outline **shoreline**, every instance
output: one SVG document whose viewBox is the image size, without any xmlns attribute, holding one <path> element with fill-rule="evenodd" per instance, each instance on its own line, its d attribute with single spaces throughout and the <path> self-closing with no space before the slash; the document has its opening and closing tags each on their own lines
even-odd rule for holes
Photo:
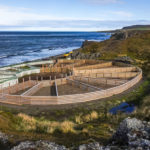
<svg viewBox="0 0 150 150">
<path fill-rule="evenodd" d="M 8 65 L 4 66 L 0 66 L 0 68 L 9 67 L 18 65 L 25 64 L 29 63 L 42 61 L 51 60 L 58 59 L 58 58 L 63 56 L 63 55 L 67 53 L 62 53 L 63 54 L 53 55 L 55 56 L 50 56 L 39 59 L 32 60 L 30 61 L 26 61 L 19 63 Z M 73 51 L 78 51 L 81 47 L 80 48 L 72 50 Z M 68 53 L 70 52 L 66 52 Z"/>
<path fill-rule="evenodd" d="M 46 52 L 44 56 L 43 54 L 43 58 L 42 55 L 40 56 L 40 52 L 36 52 L 41 58 L 37 58 L 36 56 L 37 55 L 33 53 L 31 58 L 26 59 L 26 56 L 21 55 L 23 59 L 24 56 L 25 58 L 24 60 L 19 58 L 16 58 L 16 60 L 13 60 L 13 56 L 11 60 L 11 56 L 10 59 L 8 58 L 5 60 L 4 58 L 4 61 L 6 61 L 6 63 L 3 63 L 1 64 L 0 68 L 4 67 L 17 65 L 27 63 L 40 61 L 45 60 L 53 59 L 57 59 L 63 56 L 63 55 L 68 53 L 72 51 L 74 52 L 77 51 L 82 48 L 82 46 L 86 40 L 86 37 L 80 44 L 80 45 L 72 47 L 64 48 L 64 50 L 62 50 L 59 52 L 55 51 L 57 52 L 51 52 L 50 55 L 48 51 L 46 55 Z M 90 39 L 86 41 L 92 42 L 90 41 L 94 42 L 98 42 L 105 41 L 107 38 L 106 39 L 104 38 L 100 39 L 102 40 L 96 41 L 96 39 L 95 41 L 92 37 L 90 38 L 94 40 L 91 40 Z M 101 35 L 98 35 L 99 38 L 101 38 Z M 3 62 L 3 60 L 3 59 L 0 60 Z M 108 40 L 110 37 L 109 35 Z M 95 33 L 97 32 L 96 30 Z M 101 33 L 103 33 L 102 31 Z M 17 60 L 18 59 L 20 60 Z"/>
</svg>

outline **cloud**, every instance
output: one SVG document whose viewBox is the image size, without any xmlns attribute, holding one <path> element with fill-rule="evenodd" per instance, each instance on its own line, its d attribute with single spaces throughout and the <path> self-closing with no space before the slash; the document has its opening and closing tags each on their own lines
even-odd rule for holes
<svg viewBox="0 0 150 150">
<path fill-rule="evenodd" d="M 123 1 L 121 0 L 83 0 L 85 1 L 98 4 L 106 4 L 115 3 L 119 3 Z"/>
<path fill-rule="evenodd" d="M 137 24 L 150 24 L 150 21 L 133 21 L 133 14 L 129 12 L 121 11 L 111 11 L 103 12 L 102 15 L 95 17 L 97 18 L 92 18 L 92 19 L 87 16 L 86 15 L 83 21 L 82 15 L 80 18 L 60 18 L 51 14 L 41 14 L 40 12 L 36 12 L 31 9 L 25 8 L 6 6 L 4 6 L 0 5 L 0 30 L 3 31 L 17 31 L 15 30 L 22 31 L 87 31 L 108 30 L 120 28 L 121 28 L 125 26 Z M 104 0 L 106 2 L 112 2 L 114 3 L 118 1 L 114 0 Z M 123 18 L 124 20 L 131 19 L 128 21 L 121 21 L 119 20 Z M 102 1 L 102 0 L 99 0 L 99 2 Z M 91 1 L 95 1 L 97 0 L 93 0 Z M 113 18 L 112 20 L 110 19 Z"/>
<path fill-rule="evenodd" d="M 134 16 L 132 13 L 123 11 L 115 11 L 110 13 L 112 13 L 112 14 L 122 17 L 126 17 L 130 18 Z"/>
<path fill-rule="evenodd" d="M 29 22 L 33 22 L 45 20 L 57 19 L 57 18 L 49 14 L 47 15 L 42 15 L 38 13 L 33 12 L 32 10 L 27 8 L 13 7 L 0 5 L 0 25 L 19 25 Z"/>
</svg>

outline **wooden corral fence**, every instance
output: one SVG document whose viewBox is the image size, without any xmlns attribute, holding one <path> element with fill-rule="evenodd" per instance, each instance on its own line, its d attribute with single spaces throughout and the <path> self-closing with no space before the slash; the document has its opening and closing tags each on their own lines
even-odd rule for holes
<svg viewBox="0 0 150 150">
<path fill-rule="evenodd" d="M 82 89 L 85 89 L 90 92 L 97 91 L 103 90 L 100 88 L 98 88 L 94 86 L 84 83 L 80 81 L 75 80 L 67 79 L 67 83 L 73 86 L 76 86 Z"/>
<path fill-rule="evenodd" d="M 70 67 L 50 67 L 47 65 L 43 65 L 41 69 L 40 70 L 41 73 L 67 73 L 72 72 L 73 68 L 72 66 Z"/>
<path fill-rule="evenodd" d="M 37 91 L 43 87 L 42 84 L 42 82 L 39 83 L 29 89 L 20 95 L 23 96 L 31 96 L 37 92 Z"/>
<path fill-rule="evenodd" d="M 101 63 L 92 65 L 83 66 L 75 68 L 78 70 L 82 70 L 91 69 L 95 69 L 107 67 L 110 67 L 114 64 L 111 62 L 105 62 Z"/>
<path fill-rule="evenodd" d="M 138 72 L 137 76 L 125 83 L 115 87 L 108 89 L 104 90 L 100 90 L 92 92 L 81 94 L 68 95 L 60 96 L 25 96 L 19 95 L 21 96 L 16 95 L 12 95 L 3 93 L 1 93 L 0 100 L 0 102 L 12 104 L 21 105 L 27 104 L 30 105 L 54 105 L 67 104 L 83 102 L 95 100 L 104 98 L 112 96 L 123 92 L 130 88 L 139 82 L 142 78 L 142 70 L 139 68 L 137 68 L 139 72 Z M 55 80 L 50 82 L 57 82 L 57 85 L 66 82 L 66 79 L 57 79 Z M 50 84 L 49 82 L 45 83 L 46 84 Z"/>
<path fill-rule="evenodd" d="M 99 68 L 108 67 L 112 66 L 112 62 L 101 63 L 99 64 L 87 66 L 81 67 L 81 66 L 85 60 L 83 62 L 75 63 L 77 64 L 72 64 L 64 66 L 58 67 L 53 67 L 46 65 L 42 65 L 42 68 L 40 70 L 41 73 L 56 73 L 71 74 L 69 73 L 73 74 L 75 72 L 76 74 L 78 70 L 79 73 L 79 70 L 86 69 L 92 69 Z"/>
<path fill-rule="evenodd" d="M 85 74 L 94 73 L 106 73 L 121 72 L 129 72 L 134 71 L 134 72 L 138 71 L 136 67 L 108 67 L 110 68 L 106 68 L 94 69 L 90 69 L 92 68 L 89 69 L 90 68 L 86 69 L 82 70 L 77 68 L 77 70 L 75 67 L 74 71 L 75 75 L 77 73 L 85 73 L 83 74 L 87 73 Z"/>
<path fill-rule="evenodd" d="M 65 59 L 58 59 L 57 63 L 61 63 L 59 64 L 64 63 L 75 63 L 88 64 L 89 65 L 94 64 L 103 63 L 104 61 L 97 60 L 83 59 L 73 59 L 69 60 Z"/>
<path fill-rule="evenodd" d="M 10 86 L 7 88 L 2 88 L 1 86 L 0 93 L 9 94 L 13 94 L 18 92 L 29 88 L 37 84 L 37 82 L 32 80 L 28 80 L 28 81 L 20 83 L 16 83 L 15 85 L 11 86 Z"/>
<path fill-rule="evenodd" d="M 115 86 L 123 84 L 127 82 L 128 80 L 119 79 L 115 79 L 103 78 L 93 78 L 89 77 L 77 76 L 73 76 L 73 80 L 75 80 L 83 82 L 90 84 L 95 84 L 99 85 L 97 84 L 108 85 Z"/>
<path fill-rule="evenodd" d="M 138 72 L 137 68 L 135 67 L 119 67 L 115 68 L 112 67 L 108 68 L 96 69 L 92 69 L 82 70 L 74 69 L 74 75 L 77 76 L 85 77 L 98 78 L 116 78 L 129 79 L 134 77 L 137 76 Z"/>
</svg>

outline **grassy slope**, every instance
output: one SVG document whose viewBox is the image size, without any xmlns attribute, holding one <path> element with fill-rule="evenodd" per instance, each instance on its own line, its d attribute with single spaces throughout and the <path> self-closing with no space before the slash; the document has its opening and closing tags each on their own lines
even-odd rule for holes
<svg viewBox="0 0 150 150">
<path fill-rule="evenodd" d="M 116 57 L 119 55 L 125 54 L 132 57 L 133 58 L 137 58 L 143 60 L 148 59 L 148 58 L 150 55 L 150 31 L 128 31 L 128 34 L 132 37 L 130 37 L 126 39 L 121 39 L 123 38 L 119 37 L 119 34 L 115 36 L 114 36 L 109 40 L 108 40 L 101 42 L 90 42 L 84 46 L 81 50 L 83 53 L 87 53 L 100 52 L 102 55 L 101 59 L 111 59 Z M 132 36 L 132 32 L 136 32 L 135 36 L 134 33 Z M 121 34 L 120 36 L 122 36 Z"/>
</svg>

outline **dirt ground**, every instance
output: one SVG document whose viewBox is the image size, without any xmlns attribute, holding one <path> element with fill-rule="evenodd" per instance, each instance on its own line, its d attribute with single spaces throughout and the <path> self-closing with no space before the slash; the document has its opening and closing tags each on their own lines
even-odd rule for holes
<svg viewBox="0 0 150 150">
<path fill-rule="evenodd" d="M 79 94 L 87 93 L 89 91 L 86 89 L 82 89 L 78 87 L 69 85 L 70 84 L 63 84 L 65 85 L 60 85 L 56 88 L 58 88 L 58 93 L 60 96 L 63 95 Z"/>
<path fill-rule="evenodd" d="M 44 87 L 42 88 L 34 94 L 31 96 L 51 96 L 51 87 L 50 86 L 48 87 Z"/>
<path fill-rule="evenodd" d="M 21 95 L 22 94 L 31 88 L 33 88 L 31 87 L 29 88 L 27 88 L 23 90 L 16 92 L 18 93 L 14 93 L 11 95 Z"/>
</svg>

